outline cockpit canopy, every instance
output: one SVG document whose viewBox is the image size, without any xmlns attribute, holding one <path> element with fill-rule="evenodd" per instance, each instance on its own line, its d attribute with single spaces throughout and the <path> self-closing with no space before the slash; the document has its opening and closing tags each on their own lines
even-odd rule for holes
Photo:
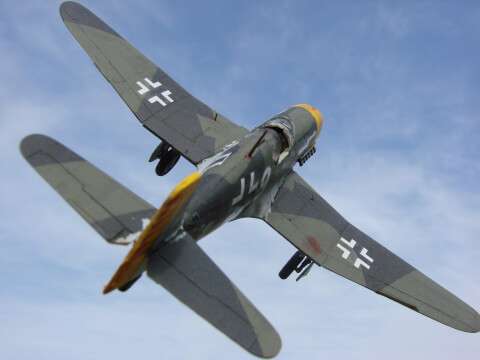
<svg viewBox="0 0 480 360">
<path fill-rule="evenodd" d="M 266 122 L 262 127 L 270 128 L 274 130 L 279 133 L 282 144 L 281 148 L 281 152 L 287 151 L 293 145 L 295 137 L 295 128 L 291 120 L 285 117 L 276 117 Z"/>
<path fill-rule="evenodd" d="M 297 160 L 301 158 L 311 150 L 314 146 L 322 127 L 323 119 L 321 113 L 312 106 L 304 104 L 299 104 L 285 110 L 260 126 L 260 128 L 274 130 L 277 134 L 280 141 L 281 149 L 277 164 L 279 163 L 291 153 Z"/>
</svg>

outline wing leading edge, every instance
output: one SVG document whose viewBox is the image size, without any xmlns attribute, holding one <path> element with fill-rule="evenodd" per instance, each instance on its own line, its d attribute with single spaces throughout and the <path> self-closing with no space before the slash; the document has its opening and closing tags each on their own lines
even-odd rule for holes
<svg viewBox="0 0 480 360">
<path fill-rule="evenodd" d="M 273 202 L 271 212 L 266 215 L 264 219 L 267 223 L 299 249 L 307 255 L 317 264 L 326 268 L 375 292 L 446 325 L 467 332 L 480 332 L 480 315 L 471 307 L 349 223 L 296 173 L 292 172 L 286 179 Z"/>
<path fill-rule="evenodd" d="M 93 13 L 81 5 L 74 2 L 64 2 L 60 8 L 60 14 L 65 24 L 72 34 L 92 59 L 95 65 L 117 92 L 142 124 L 151 132 L 168 143 L 191 162 L 196 164 L 205 158 L 211 156 L 233 140 L 247 133 L 246 129 L 235 124 L 191 95 L 164 72 Z"/>
</svg>

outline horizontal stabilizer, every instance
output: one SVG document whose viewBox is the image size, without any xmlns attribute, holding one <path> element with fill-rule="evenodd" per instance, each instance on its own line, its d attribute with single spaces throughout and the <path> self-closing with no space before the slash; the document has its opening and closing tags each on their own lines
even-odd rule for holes
<svg viewBox="0 0 480 360">
<path fill-rule="evenodd" d="M 34 169 L 107 241 L 111 243 L 125 245 L 136 239 L 145 226 L 143 226 L 154 214 L 156 209 L 151 205 L 123 186 L 87 161 L 58 142 L 44 135 L 34 134 L 24 138 L 20 145 L 21 153 Z"/>
<path fill-rule="evenodd" d="M 248 351 L 257 356 L 265 358 L 273 358 L 281 349 L 281 340 L 277 332 L 265 318 L 236 287 L 207 255 L 203 251 L 187 233 L 183 238 L 178 241 L 169 243 L 150 256 L 147 271 L 148 276 L 168 290 L 174 296 L 230 338 Z"/>
<path fill-rule="evenodd" d="M 159 209 L 154 215 L 146 228 L 140 235 L 135 243 L 110 281 L 105 287 L 103 293 L 108 293 L 127 284 L 133 277 L 138 276 L 137 272 L 144 261 L 150 248 L 179 212 L 193 193 L 201 178 L 200 173 L 196 172 L 187 177 L 177 185 Z"/>
<path fill-rule="evenodd" d="M 245 128 L 237 125 L 226 118 L 194 97 L 102 20 L 82 5 L 68 0 L 61 5 L 60 14 L 68 29 L 94 62 L 97 69 L 101 72 L 142 124 L 150 131 L 168 144 L 193 164 L 213 155 L 233 140 L 243 136 L 248 132 Z"/>
</svg>

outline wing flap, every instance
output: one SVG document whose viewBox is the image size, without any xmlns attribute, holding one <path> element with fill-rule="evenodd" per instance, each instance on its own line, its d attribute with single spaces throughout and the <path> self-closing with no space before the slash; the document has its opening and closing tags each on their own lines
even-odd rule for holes
<svg viewBox="0 0 480 360">
<path fill-rule="evenodd" d="M 116 244 L 127 244 L 134 240 L 143 228 L 143 224 L 152 217 L 156 209 L 151 205 L 75 153 L 56 141 L 46 136 L 36 134 L 25 137 L 20 145 L 21 153 L 29 163 L 62 197 L 67 202 L 108 242 Z"/>
<path fill-rule="evenodd" d="M 81 5 L 73 2 L 64 2 L 60 8 L 61 16 L 67 27 L 76 39 L 92 59 L 98 69 L 114 88 L 143 125 L 154 134 L 168 143 L 190 161 L 195 164 L 219 151 L 226 144 L 248 132 L 246 129 L 233 123 L 191 95 L 158 67 L 94 14 Z"/>
<path fill-rule="evenodd" d="M 279 335 L 265 318 L 203 251 L 187 233 L 184 238 L 176 242 L 169 243 L 150 256 L 147 271 L 148 276 L 161 285 L 182 302 L 230 338 L 248 351 L 257 356 L 270 359 L 280 351 L 281 343 Z"/>
<path fill-rule="evenodd" d="M 480 315 L 468 305 L 352 225 L 347 221 L 296 173 L 292 172 L 286 179 L 273 202 L 271 211 L 263 219 L 271 226 L 316 263 L 342 276 L 444 324 L 466 332 L 480 332 Z"/>
</svg>

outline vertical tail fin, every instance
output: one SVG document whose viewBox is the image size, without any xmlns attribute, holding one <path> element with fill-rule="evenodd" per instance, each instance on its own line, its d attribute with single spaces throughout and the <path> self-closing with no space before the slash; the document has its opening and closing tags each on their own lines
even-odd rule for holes
<svg viewBox="0 0 480 360">
<path fill-rule="evenodd" d="M 156 240 L 175 217 L 193 193 L 201 178 L 201 174 L 196 172 L 190 175 L 181 182 L 175 188 L 152 218 L 149 224 L 141 234 L 110 281 L 105 287 L 103 293 L 106 294 L 128 283 L 132 277 L 134 277 L 147 256 L 147 252 Z"/>
</svg>

